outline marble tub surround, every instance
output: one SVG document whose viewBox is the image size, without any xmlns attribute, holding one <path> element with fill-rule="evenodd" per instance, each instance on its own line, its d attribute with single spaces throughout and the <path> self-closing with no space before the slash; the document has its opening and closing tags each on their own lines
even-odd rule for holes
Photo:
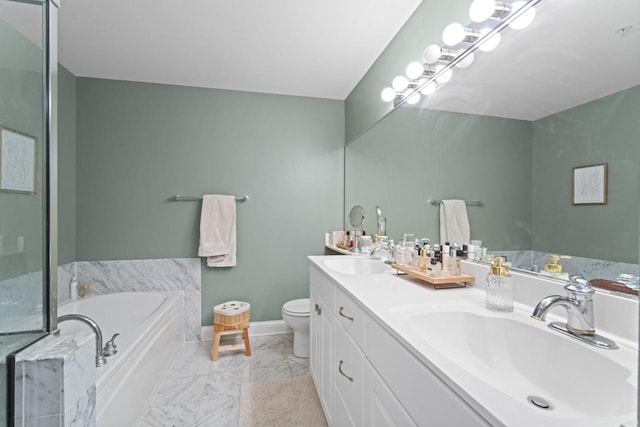
<svg viewBox="0 0 640 427">
<path fill-rule="evenodd" d="M 88 291 L 88 296 L 106 294 L 118 292 L 147 292 L 170 291 L 184 291 L 184 299 L 185 337 L 187 341 L 200 340 L 201 328 L 201 262 L 199 258 L 174 258 L 166 259 L 95 261 L 83 261 L 75 262 L 78 282 L 90 282 L 91 286 Z M 69 298 L 68 284 L 71 279 L 73 268 L 73 263 L 63 266 L 62 273 L 59 268 L 59 294 L 66 291 L 66 298 Z M 65 301 L 59 297 L 58 302 Z"/>
<path fill-rule="evenodd" d="M 93 333 L 65 336 L 49 335 L 21 352 L 16 356 L 16 392 L 15 403 L 17 424 L 57 426 L 96 426 L 95 351 L 95 339 Z"/>
</svg>

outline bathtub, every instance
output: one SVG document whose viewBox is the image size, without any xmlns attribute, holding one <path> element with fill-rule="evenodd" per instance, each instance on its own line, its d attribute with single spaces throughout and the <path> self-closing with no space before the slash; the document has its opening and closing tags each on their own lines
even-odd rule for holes
<svg viewBox="0 0 640 427">
<path fill-rule="evenodd" d="M 85 315 L 96 321 L 101 329 L 104 343 L 117 333 L 121 334 L 116 338 L 117 354 L 107 358 L 107 362 L 104 366 L 96 368 L 96 415 L 99 426 L 113 426 L 136 425 L 140 419 L 152 396 L 164 371 L 172 360 L 184 339 L 183 304 L 183 292 L 122 292 L 88 297 L 84 299 L 66 302 L 58 307 L 58 315 L 75 313 Z M 90 328 L 82 322 L 67 321 L 59 324 L 61 334 L 91 333 Z"/>
</svg>

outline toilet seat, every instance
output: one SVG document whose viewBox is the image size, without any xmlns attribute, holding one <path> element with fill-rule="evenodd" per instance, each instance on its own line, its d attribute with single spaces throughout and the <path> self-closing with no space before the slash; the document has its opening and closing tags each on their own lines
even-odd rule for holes
<svg viewBox="0 0 640 427">
<path fill-rule="evenodd" d="M 282 311 L 286 315 L 294 317 L 309 317 L 310 313 L 310 302 L 309 298 L 304 298 L 302 299 L 298 299 L 286 302 L 283 306 Z"/>
</svg>

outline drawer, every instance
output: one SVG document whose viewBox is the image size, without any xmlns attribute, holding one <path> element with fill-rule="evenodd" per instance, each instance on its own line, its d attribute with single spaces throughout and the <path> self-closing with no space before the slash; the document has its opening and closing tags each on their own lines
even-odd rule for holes
<svg viewBox="0 0 640 427">
<path fill-rule="evenodd" d="M 335 314 L 339 324 L 342 326 L 360 348 L 364 349 L 364 341 L 365 333 L 364 329 L 365 321 L 365 312 L 346 292 L 339 288 L 337 288 L 335 298 Z"/>
<path fill-rule="evenodd" d="M 336 390 L 338 394 L 342 399 L 348 411 L 350 418 L 355 425 L 359 426 L 363 425 L 363 406 L 364 384 L 364 355 L 360 349 L 345 331 L 345 330 L 338 325 L 335 330 L 335 349 L 334 370 Z"/>
</svg>

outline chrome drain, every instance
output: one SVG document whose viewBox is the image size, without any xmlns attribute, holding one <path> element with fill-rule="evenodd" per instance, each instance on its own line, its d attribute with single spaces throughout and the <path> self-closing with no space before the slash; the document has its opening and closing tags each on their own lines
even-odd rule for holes
<svg viewBox="0 0 640 427">
<path fill-rule="evenodd" d="M 545 399 L 538 396 L 528 396 L 527 399 L 530 403 L 539 408 L 547 410 L 551 410 L 553 409 L 552 405 L 545 400 Z"/>
</svg>

